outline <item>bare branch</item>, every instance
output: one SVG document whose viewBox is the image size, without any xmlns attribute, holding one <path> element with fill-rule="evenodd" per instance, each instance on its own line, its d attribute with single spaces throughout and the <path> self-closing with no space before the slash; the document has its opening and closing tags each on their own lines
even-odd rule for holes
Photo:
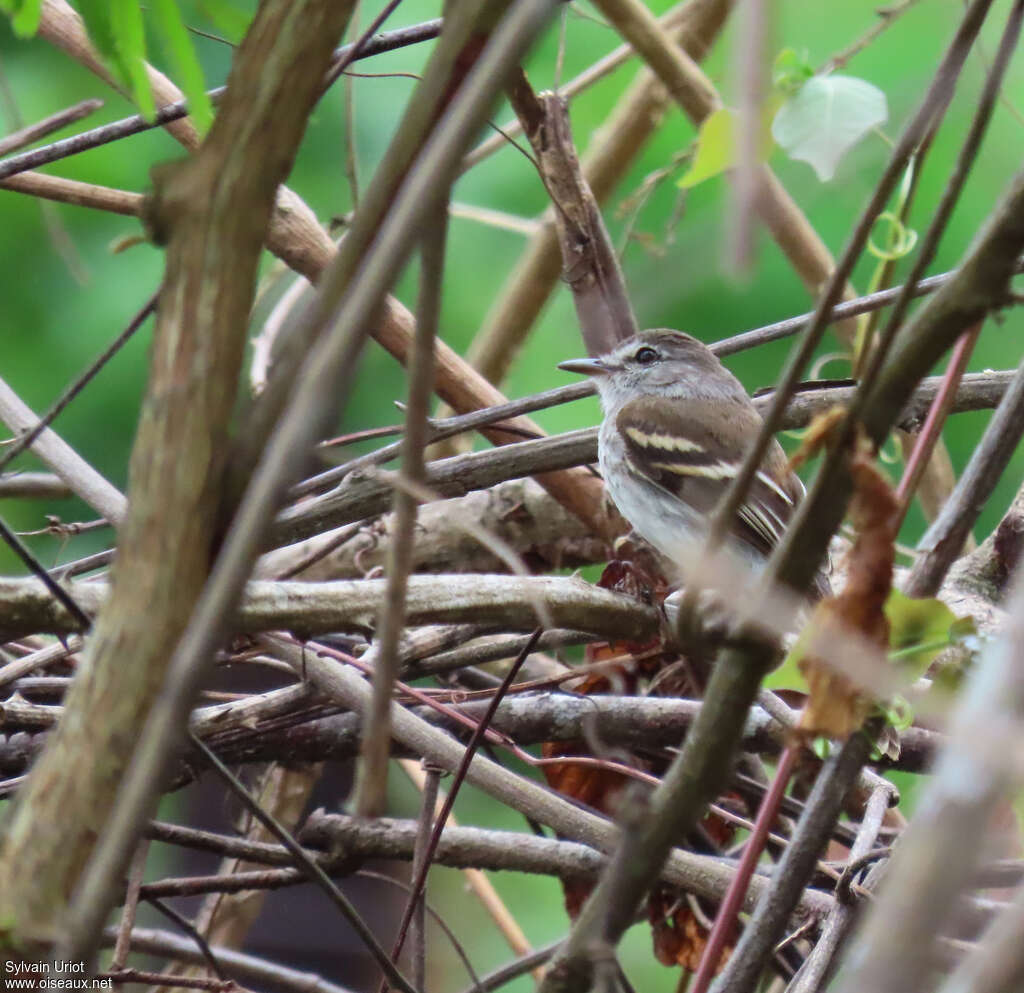
<svg viewBox="0 0 1024 993">
<path fill-rule="evenodd" d="M 552 827 L 564 836 L 605 852 L 615 845 L 619 831 L 610 822 L 577 808 L 559 795 L 505 769 L 478 754 L 467 769 L 467 781 L 503 802 L 537 820 Z M 364 706 L 369 690 L 367 684 L 351 670 L 311 653 L 306 653 L 274 639 L 275 646 L 298 672 L 304 672 L 321 691 L 346 706 L 357 710 Z M 462 761 L 463 747 L 444 732 L 432 727 L 401 707 L 393 705 L 392 721 L 396 738 L 443 768 L 454 771 Z M 732 871 L 717 860 L 674 849 L 665 865 L 665 877 L 697 894 L 721 896 L 728 883 Z M 756 877 L 750 893 L 760 892 L 761 877 Z M 815 896 L 807 894 L 804 899 L 815 900 Z M 411 834 L 415 832 L 415 824 L 410 824 Z"/>
<path fill-rule="evenodd" d="M 347 17 L 348 4 L 309 2 L 262 4 L 235 62 L 227 96 L 199 155 L 178 168 L 165 184 L 153 219 L 171 235 L 153 351 L 151 380 L 131 463 L 132 502 L 121 532 L 114 596 L 91 641 L 89 662 L 68 697 L 71 713 L 109 715 L 100 728 L 86 717 L 62 722 L 22 790 L 0 850 L 0 915 L 15 922 L 10 941 L 29 946 L 40 935 L 54 935 L 57 916 L 68 922 L 64 952 L 73 960 L 91 958 L 90 949 L 104 922 L 111 895 L 142 819 L 135 817 L 113 848 L 113 858 L 80 893 L 69 913 L 68 903 L 99 836 L 113 841 L 102 829 L 112 812 L 129 810 L 114 802 L 145 716 L 160 688 L 165 665 L 202 587 L 216 535 L 220 466 L 243 349 L 256 266 L 278 185 L 286 176 L 318 88 L 320 62 L 325 65 Z M 133 666 L 123 667 L 125 651 L 132 653 Z M 51 825 L 51 832 L 39 832 L 39 823 Z M 145 789 L 147 804 L 155 783 Z"/>
<path fill-rule="evenodd" d="M 506 631 L 530 631 L 538 625 L 538 609 L 546 611 L 554 627 L 586 631 L 611 636 L 650 637 L 658 631 L 659 611 L 637 599 L 596 587 L 577 579 L 548 576 L 533 577 L 472 575 L 412 576 L 409 580 L 406 617 L 409 625 L 499 621 Z M 386 579 L 316 583 L 257 581 L 249 584 L 238 616 L 237 629 L 254 632 L 286 629 L 309 634 L 373 629 L 387 587 Z M 0 579 L 0 599 L 6 636 L 17 637 L 36 631 L 71 632 L 77 623 L 38 581 L 33 579 Z M 108 594 L 107 584 L 98 581 L 75 584 L 74 593 L 86 613 L 97 614 Z"/>
<path fill-rule="evenodd" d="M 849 932 L 854 921 L 855 908 L 847 902 L 838 901 L 824 923 L 821 935 L 786 993 L 819 993 L 840 945 Z M 887 783 L 882 783 L 872 792 L 854 842 L 849 851 L 845 873 L 852 866 L 861 862 L 876 845 L 885 814 L 889 810 L 891 799 L 891 789 Z"/>
<path fill-rule="evenodd" d="M 501 447 L 428 463 L 424 484 L 439 497 L 459 496 L 470 490 L 488 487 L 511 478 L 534 475 L 545 481 L 551 478 L 554 470 L 597 462 L 597 428 L 592 428 L 534 441 L 508 444 Z M 392 488 L 388 483 L 369 474 L 351 474 L 331 493 L 284 510 L 278 517 L 270 539 L 275 545 L 290 543 L 318 533 L 379 514 L 390 505 Z M 780 430 L 806 426 L 814 417 L 836 405 L 847 405 L 857 393 L 854 385 L 801 390 L 792 397 L 780 419 Z M 1012 378 L 1011 372 L 966 374 L 953 405 L 953 412 L 982 409 L 997 405 Z M 923 380 L 899 413 L 899 423 L 909 426 L 919 423 L 941 385 L 940 376 Z M 768 410 L 774 400 L 774 393 L 754 399 L 761 412 Z"/>
<path fill-rule="evenodd" d="M 1018 370 L 1009 390 L 1005 394 L 946 505 L 918 544 L 919 554 L 904 585 L 904 591 L 911 596 L 921 597 L 934 595 L 954 559 L 958 556 L 984 505 L 1002 476 L 1024 432 L 1024 364 Z"/>
<path fill-rule="evenodd" d="M 292 993 L 353 993 L 350 989 L 336 985 L 315 974 L 272 963 L 265 959 L 226 948 L 215 946 L 212 950 L 216 960 L 228 975 L 244 982 L 270 985 Z M 136 928 L 132 935 L 133 946 L 140 952 L 169 957 L 196 964 L 206 964 L 206 959 L 203 954 L 189 938 L 156 929 Z M 104 945 L 112 945 L 116 936 L 115 929 L 109 928 L 104 931 L 103 941 Z"/>
<path fill-rule="evenodd" d="M 1024 573 L 1018 572 L 1010 599 L 1005 635 L 989 647 L 969 679 L 966 692 L 953 717 L 950 745 L 938 762 L 934 777 L 919 800 L 917 810 L 887 871 L 879 893 L 847 958 L 838 991 L 870 989 L 879 993 L 904 993 L 930 972 L 935 955 L 933 942 L 953 902 L 976 872 L 985 848 L 980 842 L 993 810 L 1019 775 L 1018 750 L 1005 747 L 1024 719 L 1024 670 L 1019 663 L 1024 647 Z"/>
<path fill-rule="evenodd" d="M 125 498 L 119 491 L 50 429 L 45 429 L 33 443 L 32 451 L 67 484 L 70 489 L 105 518 L 116 525 L 122 520 L 125 510 Z M 0 380 L 0 418 L 18 435 L 32 431 L 40 421 L 35 414 L 15 393 L 8 384 Z"/>
<path fill-rule="evenodd" d="M 566 257 L 559 250 L 555 210 L 549 206 L 538 230 L 525 250 L 498 301 L 494 305 L 484 327 L 474 339 L 467 357 L 492 382 L 500 383 L 523 340 L 558 283 Z M 598 205 L 610 196 L 661 121 L 669 99 L 663 85 L 650 71 L 643 68 L 582 157 L 582 174 Z M 722 27 L 733 0 L 702 0 L 688 3 L 664 16 L 660 22 L 674 39 L 695 58 L 701 59 Z M 568 100 L 577 91 L 574 82 L 559 88 L 559 95 Z M 489 139 L 468 158 L 475 162 L 492 143 Z M 504 127 L 505 134 L 522 132 L 522 121 L 516 119 L 514 132 Z M 623 46 L 622 52 L 632 54 L 632 46 Z"/>
<path fill-rule="evenodd" d="M 553 202 L 565 277 L 572 291 L 578 320 L 585 345 L 590 355 L 602 354 L 638 331 L 626 290 L 623 275 L 595 198 L 581 171 L 573 143 L 566 102 L 556 94 L 535 95 L 523 72 L 519 72 L 508 89 L 509 99 L 521 121 L 535 153 L 543 182 Z"/>
<path fill-rule="evenodd" d="M 71 496 L 72 492 L 66 483 L 56 474 L 40 472 L 16 472 L 0 475 L 0 498 L 21 499 L 65 499 Z"/>
<path fill-rule="evenodd" d="M 94 98 L 85 100 L 7 135 L 0 139 L 0 156 L 6 156 L 28 145 L 35 143 L 53 132 L 92 114 L 103 106 L 102 101 Z"/>
<path fill-rule="evenodd" d="M 121 855 L 143 819 L 168 761 L 169 747 L 179 732 L 205 666 L 223 637 L 251 568 L 266 524 L 334 406 L 334 399 L 346 394 L 343 370 L 352 377 L 351 362 L 408 250 L 420 222 L 430 208 L 432 193 L 452 175 L 463 149 L 485 115 L 505 69 L 520 57 L 550 12 L 547 0 L 519 0 L 485 47 L 408 176 L 357 275 L 349 284 L 348 259 L 324 277 L 310 326 L 315 333 L 334 319 L 337 323 L 304 359 L 300 390 L 278 424 L 235 517 L 216 564 L 177 649 L 167 661 L 167 675 L 123 784 L 123 792 L 76 901 L 83 934 L 96 930 L 101 919 L 103 902 L 98 896 L 118 870 Z M 308 16 L 301 29 L 319 33 L 318 42 L 331 44 L 333 29 L 342 30 L 345 12 L 332 5 L 326 25 Z M 304 84 L 320 79 L 316 62 L 302 65 Z M 193 602 L 176 592 L 175 609 L 187 613 Z M 458 33 L 439 63 L 462 50 Z M 276 100 L 265 79 L 255 89 Z M 463 7 L 468 27 L 475 25 L 474 11 Z M 300 20 L 304 12 L 291 4 L 289 15 Z M 250 107 L 247 134 L 262 133 L 264 129 L 252 129 Z M 444 71 L 432 81 L 437 85 L 449 78 Z M 142 623 L 145 607 L 139 607 L 137 623 Z M 159 651 L 152 638 L 147 647 Z M 245 147 L 234 150 L 246 157 Z M 219 258 L 236 263 L 230 255 Z"/>
<path fill-rule="evenodd" d="M 407 487 L 398 487 L 394 494 L 394 530 L 388 557 L 388 587 L 378 627 L 378 640 L 374 671 L 374 693 L 367 717 L 356 789 L 356 809 L 365 816 L 378 816 L 385 810 L 390 746 L 389 720 L 391 695 L 399 667 L 399 643 L 404 623 L 407 580 L 413 565 L 413 544 L 417 518 L 418 497 Z M 422 485 L 425 476 L 424 450 L 428 440 L 428 414 L 434 376 L 434 344 L 438 329 L 448 221 L 447 210 L 449 189 L 445 189 L 427 220 L 421 248 L 421 283 L 414 351 L 409 368 L 409 393 L 402 447 L 402 476 L 411 485 Z M 415 888 L 410 900 L 410 914 L 417 904 Z"/>
<path fill-rule="evenodd" d="M 140 216 L 145 198 L 139 194 L 31 171 L 18 174 L 0 182 L 0 188 L 62 203 L 93 208 L 127 216 Z"/>
</svg>

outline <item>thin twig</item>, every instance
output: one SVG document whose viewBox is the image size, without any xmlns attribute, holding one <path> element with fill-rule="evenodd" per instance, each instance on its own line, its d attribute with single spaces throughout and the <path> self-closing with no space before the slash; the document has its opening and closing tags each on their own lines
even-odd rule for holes
<svg viewBox="0 0 1024 993">
<path fill-rule="evenodd" d="M 83 101 L 0 138 L 0 156 L 6 156 L 40 140 L 53 132 L 92 114 L 103 106 L 103 100 L 92 98 Z"/>
<path fill-rule="evenodd" d="M 350 989 L 333 984 L 318 975 L 271 962 L 263 958 L 216 946 L 213 951 L 218 968 L 239 979 L 256 984 L 258 988 L 275 987 L 291 993 L 353 993 Z M 133 944 L 137 951 L 177 959 L 184 962 L 202 964 L 207 962 L 205 956 L 193 946 L 192 942 L 170 932 L 147 928 L 136 928 L 133 934 Z M 116 934 L 112 927 L 104 931 L 104 942 L 111 945 Z"/>
<path fill-rule="evenodd" d="M 632 45 L 624 43 L 598 60 L 559 89 L 559 93 L 563 98 L 570 100 L 598 82 L 637 54 Z M 495 134 L 484 140 L 463 159 L 461 172 L 467 171 L 511 143 L 523 133 L 522 122 L 516 117 L 499 126 L 495 126 Z M 671 31 L 678 26 L 679 21 L 689 16 L 689 2 L 681 2 L 659 18 L 660 25 L 667 31 Z"/>
<path fill-rule="evenodd" d="M 428 421 L 430 442 L 440 441 L 464 432 L 499 423 L 522 414 L 573 401 L 594 394 L 594 386 L 589 380 L 550 390 L 517 400 L 442 419 Z M 378 465 L 394 459 L 401 451 L 402 441 L 397 441 L 305 480 L 291 489 L 289 495 L 296 498 L 324 489 L 340 481 L 353 472 L 372 465 Z"/>
<path fill-rule="evenodd" d="M 840 945 L 848 934 L 855 915 L 855 908 L 838 900 L 825 922 L 821 935 L 786 993 L 818 993 L 822 986 Z M 874 789 L 866 806 L 864 815 L 848 855 L 846 873 L 854 864 L 862 863 L 865 857 L 875 849 L 879 832 L 892 798 L 892 789 L 883 782 Z"/>
<path fill-rule="evenodd" d="M 159 297 L 159 289 L 142 306 L 125 328 L 63 392 L 32 428 L 24 432 L 0 457 L 0 472 L 21 452 L 31 447 L 67 406 L 73 401 L 143 325 L 148 317 L 155 311 Z"/>
<path fill-rule="evenodd" d="M 418 877 L 428 856 L 435 808 L 437 800 L 440 776 L 440 771 L 429 766 L 425 771 L 424 783 L 421 795 L 420 817 L 413 856 L 412 875 L 414 879 Z M 412 981 L 419 989 L 425 989 L 426 963 L 425 899 L 422 893 L 417 901 L 414 893 L 410 893 L 410 901 L 415 900 L 416 904 L 410 924 L 412 969 Z"/>
<path fill-rule="evenodd" d="M 943 378 L 943 386 L 936 395 L 920 433 L 916 437 L 913 449 L 898 487 L 896 496 L 900 506 L 899 522 L 903 520 L 909 510 L 914 493 L 927 467 L 931 454 L 939 440 L 946 418 L 950 412 L 955 395 L 981 330 L 979 322 L 964 334 L 955 346 Z M 899 531 L 899 523 L 894 528 Z"/>
<path fill-rule="evenodd" d="M 189 937 L 201 956 L 201 960 L 214 975 L 223 978 L 223 972 L 206 939 L 189 919 L 158 897 L 147 899 L 147 903 L 186 933 Z M 138 933 L 137 929 L 133 933 L 133 941 L 137 940 Z"/>
<path fill-rule="evenodd" d="M 378 626 L 378 641 L 373 680 L 374 692 L 366 723 L 356 789 L 356 809 L 365 816 L 380 816 L 385 805 L 390 749 L 389 716 L 393 684 L 399 669 L 399 641 L 404 623 L 406 586 L 413 564 L 413 546 L 417 515 L 418 498 L 407 485 L 394 490 L 394 521 L 387 566 L 388 587 Z M 429 438 L 427 418 L 434 377 L 434 343 L 439 326 L 447 226 L 447 191 L 436 199 L 436 207 L 427 220 L 421 250 L 421 281 L 413 356 L 409 366 L 409 392 L 402 446 L 402 479 L 413 487 L 422 484 L 425 475 L 424 450 Z"/>
<path fill-rule="evenodd" d="M 931 294 L 939 289 L 957 275 L 958 270 L 952 270 L 919 280 L 913 285 L 907 283 L 838 303 L 829 312 L 827 321 L 834 322 L 857 316 L 892 304 L 906 292 L 910 292 L 914 298 Z M 724 356 L 799 333 L 815 318 L 815 312 L 808 313 L 784 320 L 723 339 L 708 346 L 719 356 Z M 1024 260 L 1020 260 L 1014 268 L 1017 273 L 1024 272 Z"/>
<path fill-rule="evenodd" d="M 384 35 L 377 35 L 378 30 L 399 5 L 402 0 L 389 0 L 375 17 L 362 35 L 352 44 L 345 47 L 345 51 L 340 50 L 335 56 L 323 84 L 324 91 L 330 88 L 352 63 L 366 56 L 372 43 Z M 357 198 L 353 197 L 353 207 Z"/>
<path fill-rule="evenodd" d="M 38 578 L 50 594 L 59 602 L 72 618 L 78 631 L 87 631 L 91 626 L 91 620 L 75 599 L 52 577 L 48 571 L 20 540 L 16 534 L 0 518 L 0 540 L 4 541 L 30 572 Z"/>
<path fill-rule="evenodd" d="M 532 951 L 480 978 L 479 982 L 472 987 L 466 989 L 463 993 L 491 993 L 528 972 L 537 972 L 551 957 L 561 944 L 561 940 Z"/>
<path fill-rule="evenodd" d="M 185 977 L 171 973 L 134 969 L 111 969 L 97 973 L 95 978 L 100 981 L 108 981 L 115 984 L 139 984 L 172 989 L 177 988 L 206 990 L 212 993 L 245 993 L 244 989 L 234 982 L 225 980 L 193 977 Z"/>
<path fill-rule="evenodd" d="M 317 862 L 313 860 L 285 827 L 263 809 L 243 785 L 208 747 L 193 732 L 188 731 L 190 742 L 204 757 L 218 774 L 231 793 L 243 803 L 252 816 L 277 838 L 314 883 L 318 884 L 331 901 L 339 910 L 362 941 L 391 983 L 406 993 L 417 993 L 417 988 L 409 983 L 393 963 L 382 946 L 351 903 Z"/>
<path fill-rule="evenodd" d="M 474 731 L 466 747 L 462 762 L 456 770 L 441 811 L 437 817 L 422 863 L 413 877 L 410 903 L 401 918 L 391 956 L 397 959 L 402 949 L 418 895 L 424 887 L 432 858 L 460 787 L 465 779 L 469 766 L 498 705 L 542 633 L 542 629 L 537 628 L 530 640 L 511 665 L 498 691 L 494 696 L 490 705 Z"/>
<path fill-rule="evenodd" d="M 484 871 L 475 867 L 467 867 L 462 870 L 468 887 L 495 923 L 512 951 L 519 955 L 529 954 L 532 950 L 527 938 Z M 423 763 L 405 758 L 399 763 L 406 773 L 419 789 L 423 789 L 426 779 Z M 454 813 L 450 813 L 448 817 L 449 829 L 459 826 Z M 432 817 L 441 813 L 444 799 L 436 801 Z M 537 971 L 534 978 L 539 981 L 541 972 Z"/>
<path fill-rule="evenodd" d="M 918 544 L 918 556 L 903 585 L 904 592 L 913 597 L 933 596 L 939 588 L 950 566 L 962 550 L 963 544 L 1014 453 L 1024 430 L 1024 364 L 1022 364 L 973 453 L 964 472 L 945 506 Z"/>
<path fill-rule="evenodd" d="M 804 812 L 772 876 L 772 885 L 760 900 L 735 949 L 711 989 L 715 993 L 744 993 L 754 987 L 773 948 L 782 937 L 793 910 L 816 867 L 819 856 L 831 834 L 845 798 L 870 753 L 873 738 L 866 730 L 856 732 L 826 760 L 806 801 Z"/>
<path fill-rule="evenodd" d="M 899 17 L 916 4 L 919 0 L 902 0 L 883 7 L 877 7 L 874 12 L 878 19 L 864 34 L 842 50 L 831 57 L 816 71 L 816 75 L 826 75 L 844 67 L 854 57 L 873 43 L 875 39 L 895 23 Z"/>
<path fill-rule="evenodd" d="M 356 210 L 360 197 L 359 174 L 359 161 L 356 131 L 356 109 L 353 77 L 346 72 L 343 85 L 344 129 L 345 148 L 344 153 L 344 170 L 349 189 L 351 209 Z M 349 38 L 357 38 L 359 30 L 360 6 L 358 0 L 352 16 Z M 353 54 L 359 50 L 354 48 Z"/>
<path fill-rule="evenodd" d="M 102 516 L 116 525 L 123 519 L 126 503 L 122 494 L 51 429 L 45 429 L 32 446 L 32 451 L 67 484 L 72 491 Z M 38 422 L 36 415 L 17 395 L 6 382 L 0 379 L 0 417 L 10 429 L 18 434 L 32 430 Z"/>
<path fill-rule="evenodd" d="M 318 435 L 323 435 L 327 418 L 347 393 L 354 374 L 353 360 L 380 309 L 380 304 L 407 255 L 420 222 L 430 208 L 432 193 L 451 178 L 467 142 L 483 121 L 508 67 L 517 62 L 552 12 L 549 0 L 519 0 L 495 30 L 415 162 L 352 281 L 332 266 L 321 278 L 316 317 L 309 326 L 314 333 L 331 325 L 322 340 L 304 358 L 300 380 L 304 385 L 280 419 L 252 477 L 191 620 L 166 667 L 166 679 L 151 710 L 133 760 L 121 783 L 121 793 L 78 889 L 73 916 L 79 916 L 78 935 L 97 932 L 105 904 L 98 892 L 106 892 L 132 839 L 143 822 L 192 698 L 233 614 L 271 515 Z M 475 22 L 471 9 L 465 14 L 467 32 Z"/>
<path fill-rule="evenodd" d="M 113 955 L 108 968 L 112 971 L 120 971 L 125 965 L 131 944 L 131 933 L 134 928 L 139 898 L 150 843 L 145 839 L 140 841 L 129 868 L 128 877 L 128 886 L 126 892 Z"/>
<path fill-rule="evenodd" d="M 0 180 L 18 173 L 158 127 L 186 118 L 189 112 L 186 101 L 181 100 L 159 108 L 151 119 L 136 115 L 91 130 L 31 152 L 9 157 L 0 163 Z M 356 58 L 362 59 L 435 38 L 440 33 L 441 18 L 382 34 L 370 40 Z M 344 62 L 355 50 L 357 43 L 339 47 L 334 56 L 337 63 Z M 225 95 L 226 87 L 219 87 L 208 92 L 208 96 L 215 102 Z"/>
<path fill-rule="evenodd" d="M 692 993 L 705 993 L 719 968 L 722 955 L 726 945 L 734 935 L 738 912 L 745 890 L 763 852 L 771 828 L 777 817 L 781 799 L 784 794 L 799 753 L 799 746 L 790 744 L 783 752 L 775 771 L 771 785 L 762 800 L 753 829 L 747 839 L 738 870 L 723 901 L 719 906 L 693 982 Z"/>
<path fill-rule="evenodd" d="M 471 982 L 476 986 L 478 982 L 477 974 L 465 949 L 456 935 L 454 930 L 438 912 L 423 898 L 420 902 L 426 913 L 436 922 L 450 942 L 454 951 L 461 961 L 469 976 Z M 378 873 L 363 869 L 356 874 L 365 878 L 376 879 L 403 890 L 408 894 L 412 891 L 410 885 L 404 881 L 382 873 Z"/>
</svg>

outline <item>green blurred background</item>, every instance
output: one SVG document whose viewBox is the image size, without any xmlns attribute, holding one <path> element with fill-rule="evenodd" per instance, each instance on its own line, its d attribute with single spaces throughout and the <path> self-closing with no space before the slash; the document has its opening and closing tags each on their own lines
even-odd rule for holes
<svg viewBox="0 0 1024 993">
<path fill-rule="evenodd" d="M 145 243 L 114 254 L 120 240 L 140 234 L 136 221 L 85 209 L 41 204 L 19 194 L 0 190 L 0 375 L 40 413 L 120 330 L 159 283 L 161 251 Z M 635 224 L 655 250 L 633 241 L 623 256 L 627 281 L 641 326 L 679 326 L 709 341 L 808 310 L 811 300 L 773 242 L 759 231 L 755 262 L 749 272 L 735 273 L 728 260 L 728 185 L 721 176 L 690 191 L 679 224 L 671 226 L 678 172 L 653 193 Z M 149 324 L 55 423 L 56 430 L 115 484 L 123 487 L 135 422 L 145 383 Z M 885 132 L 893 138 L 918 102 L 964 8 L 951 0 L 921 0 L 845 69 L 885 90 L 891 110 Z M 4 131 L 15 130 L 10 103 L 28 123 L 87 97 L 101 96 L 106 106 L 77 130 L 130 114 L 131 106 L 47 43 L 14 39 L 6 22 L 0 22 Z M 457 217 L 451 225 L 441 334 L 454 349 L 464 352 L 504 284 L 525 244 L 523 236 Z M 1024 142 L 1024 69 L 1019 58 L 1010 73 L 985 144 L 931 271 L 953 267 L 1023 158 Z M 843 160 L 832 183 L 819 183 L 809 166 L 775 153 L 770 162 L 834 254 L 838 254 L 885 161 L 887 145 L 871 135 Z M 325 222 L 352 209 L 342 167 L 346 145 L 340 87 L 318 105 L 290 183 Z M 772 53 L 791 46 L 819 66 L 875 23 L 875 0 L 820 5 L 788 0 L 772 4 Z M 971 117 L 1008 3 L 997 3 L 925 168 L 910 225 L 924 230 Z M 511 398 L 569 381 L 554 364 L 582 350 L 569 292 L 561 287 L 539 323 L 504 389 Z M 55 164 L 55 174 L 135 191 L 146 191 L 150 167 L 182 154 L 176 143 L 162 132 L 150 132 Z M 508 147 L 458 181 L 454 200 L 533 218 L 547 202 L 539 181 L 526 157 Z M 356 148 L 363 183 L 383 152 L 414 81 L 402 77 L 355 79 Z M 360 429 L 397 421 L 393 401 L 404 397 L 404 372 L 373 344 L 364 355 L 358 389 L 338 429 Z M 468 951 L 482 972 L 509 957 L 492 928 L 449 870 L 434 870 L 432 898 L 460 933 L 473 932 Z M 557 937 L 566 927 L 557 885 L 550 881 L 498 876 L 496 883 L 531 940 L 539 944 Z M 613 239 L 620 243 L 625 225 L 615 206 L 694 139 L 694 128 L 673 109 L 605 211 Z M 565 80 L 616 46 L 616 38 L 585 3 L 566 18 Z M 577 144 L 585 147 L 637 70 L 630 62 L 573 102 L 572 117 Z M 969 368 L 1014 368 L 1021 359 L 1021 311 L 988 321 Z M 7 500 L 0 509 L 5 520 L 21 532 L 41 528 L 48 513 L 73 522 L 94 516 L 77 500 L 26 503 Z M 626 946 L 627 970 L 641 990 L 674 988 L 675 975 L 652 964 L 646 928 L 633 930 Z M 781 342 L 727 360 L 750 389 L 773 383 L 790 344 Z M 106 547 L 112 535 L 101 530 L 65 542 L 45 535 L 28 543 L 51 566 Z M 987 423 L 988 413 L 952 417 L 944 433 L 956 470 L 960 472 Z M 521 828 L 521 822 L 467 789 L 458 810 L 468 823 Z M 993 528 L 1019 485 L 1024 464 L 1019 452 L 978 525 L 979 538 Z M 553 85 L 558 41 L 557 26 L 535 47 L 527 69 L 536 88 Z M 596 402 L 585 401 L 536 415 L 547 430 L 560 431 L 596 422 Z M 733 88 L 733 26 L 716 47 L 705 68 L 728 102 Z M 361 73 L 418 72 L 429 44 L 360 63 Z M 223 82 L 230 60 L 229 46 L 199 36 L 196 41 L 211 86 Z M 440 4 L 406 0 L 387 26 L 397 27 L 437 16 Z M 444 942 L 435 937 L 437 968 L 449 973 L 441 988 L 457 988 L 464 977 Z M 395 779 L 394 811 L 411 816 L 416 798 Z M 415 271 L 411 266 L 396 291 L 410 307 L 415 304 Z M 904 541 L 914 543 L 923 523 L 915 509 L 905 526 Z M 854 283 L 863 289 L 876 262 L 867 256 L 856 270 Z M 211 29 L 197 5 L 184 3 L 190 25 Z M 0 574 L 19 573 L 20 565 L 0 547 Z M 846 375 L 846 365 L 836 361 L 825 374 Z M 363 24 L 381 4 L 363 3 Z M 151 59 L 168 69 L 156 44 Z M 500 124 L 510 116 L 504 107 L 494 114 Z M 18 466 L 39 467 L 27 456 Z M 531 988 L 525 979 L 509 989 Z"/>
</svg>

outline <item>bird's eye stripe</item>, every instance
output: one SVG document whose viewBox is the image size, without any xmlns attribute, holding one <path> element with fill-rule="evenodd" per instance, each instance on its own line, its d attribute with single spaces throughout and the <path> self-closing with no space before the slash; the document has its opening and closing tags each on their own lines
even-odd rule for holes
<svg viewBox="0 0 1024 993">
<path fill-rule="evenodd" d="M 628 426 L 624 429 L 626 434 L 634 443 L 643 448 L 655 448 L 665 451 L 675 451 L 687 453 L 699 453 L 705 451 L 701 445 L 685 437 L 663 433 L 648 433 L 636 427 Z"/>
</svg>

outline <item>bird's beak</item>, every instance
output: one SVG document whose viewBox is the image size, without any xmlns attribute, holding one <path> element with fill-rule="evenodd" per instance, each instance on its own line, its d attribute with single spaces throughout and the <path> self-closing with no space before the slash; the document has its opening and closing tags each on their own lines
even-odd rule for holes
<svg viewBox="0 0 1024 993">
<path fill-rule="evenodd" d="M 601 358 L 582 358 L 564 361 L 558 364 L 557 368 L 564 371 L 590 376 L 607 375 L 610 371 L 609 364 Z"/>
</svg>

